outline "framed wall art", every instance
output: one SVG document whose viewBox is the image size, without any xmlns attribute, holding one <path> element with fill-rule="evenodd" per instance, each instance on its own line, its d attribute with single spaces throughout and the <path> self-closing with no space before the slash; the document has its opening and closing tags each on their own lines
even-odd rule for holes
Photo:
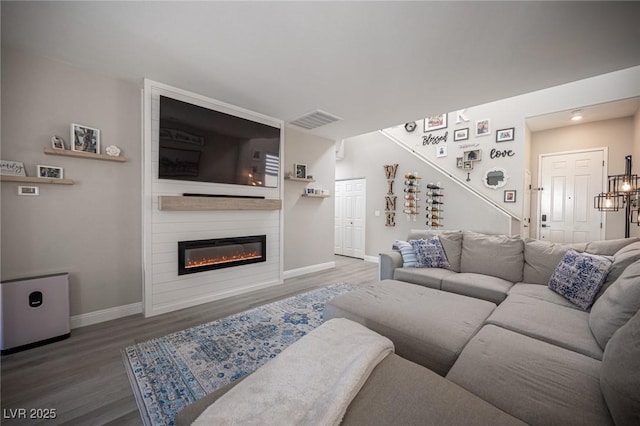
<svg viewBox="0 0 640 426">
<path fill-rule="evenodd" d="M 100 154 L 100 130 L 83 125 L 77 124 L 71 124 L 71 146 L 72 150 Z"/>
<path fill-rule="evenodd" d="M 424 132 L 429 132 L 437 130 L 447 128 L 447 114 L 434 115 L 424 119 Z"/>
<path fill-rule="evenodd" d="M 296 178 L 305 179 L 307 178 L 307 165 L 305 164 L 294 163 L 294 170 L 295 176 Z"/>
<path fill-rule="evenodd" d="M 476 121 L 475 136 L 486 136 L 490 134 L 490 120 L 488 119 L 482 119 L 484 120 L 480 120 Z"/>
<path fill-rule="evenodd" d="M 455 141 L 468 140 L 469 138 L 469 128 L 466 128 L 462 129 L 458 129 L 454 131 L 453 140 Z"/>
<path fill-rule="evenodd" d="M 498 142 L 513 141 L 514 139 L 515 128 L 511 127 L 513 128 L 509 128 L 501 129 L 496 131 L 496 142 Z"/>
<path fill-rule="evenodd" d="M 507 203 L 515 203 L 516 201 L 516 190 L 505 190 L 504 193 L 504 202 Z"/>
<path fill-rule="evenodd" d="M 63 168 L 55 166 L 39 165 L 37 167 L 37 176 L 42 178 L 59 179 L 63 179 Z"/>
</svg>

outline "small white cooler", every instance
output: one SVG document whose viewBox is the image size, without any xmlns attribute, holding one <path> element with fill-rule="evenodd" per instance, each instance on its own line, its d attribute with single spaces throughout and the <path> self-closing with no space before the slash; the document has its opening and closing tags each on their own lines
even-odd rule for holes
<svg viewBox="0 0 640 426">
<path fill-rule="evenodd" d="M 70 336 L 69 282 L 68 273 L 57 274 L 30 278 L 1 281 L 0 286 L 0 350 L 3 355 L 64 339 Z"/>
</svg>

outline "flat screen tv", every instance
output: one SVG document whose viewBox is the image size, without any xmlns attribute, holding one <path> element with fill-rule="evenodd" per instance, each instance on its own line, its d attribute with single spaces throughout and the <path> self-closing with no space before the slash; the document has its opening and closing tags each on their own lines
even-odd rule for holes
<svg viewBox="0 0 640 426">
<path fill-rule="evenodd" d="M 271 187 L 278 187 L 280 141 L 280 128 L 188 103 L 160 95 L 159 148 L 158 178 L 163 179 Z"/>
</svg>

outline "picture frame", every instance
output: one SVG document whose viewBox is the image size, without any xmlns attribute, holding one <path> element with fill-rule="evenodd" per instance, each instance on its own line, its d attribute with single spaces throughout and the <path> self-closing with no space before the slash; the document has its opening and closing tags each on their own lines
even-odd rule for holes
<svg viewBox="0 0 640 426">
<path fill-rule="evenodd" d="M 444 114 L 434 115 L 424 119 L 424 133 L 429 132 L 441 129 L 447 128 L 447 122 L 448 114 L 446 113 Z"/>
<path fill-rule="evenodd" d="M 458 129 L 454 131 L 453 140 L 456 141 L 468 140 L 469 138 L 469 128 L 467 127 L 468 128 Z"/>
<path fill-rule="evenodd" d="M 293 167 L 294 171 L 294 177 L 296 178 L 303 179 L 307 179 L 307 166 L 306 164 L 294 163 Z"/>
<path fill-rule="evenodd" d="M 486 136 L 490 134 L 490 119 L 482 119 L 484 120 L 480 120 L 476 121 L 475 132 L 475 136 L 477 137 L 482 136 Z"/>
<path fill-rule="evenodd" d="M 496 142 L 500 142 L 513 141 L 514 139 L 515 129 L 516 128 L 512 127 L 510 128 L 500 129 L 496 131 Z"/>
<path fill-rule="evenodd" d="M 62 167 L 43 165 L 37 165 L 37 177 L 51 179 L 63 179 L 63 169 Z"/>
<path fill-rule="evenodd" d="M 457 157 L 456 160 L 456 167 L 459 168 L 463 168 L 463 162 L 464 164 L 463 157 Z"/>
<path fill-rule="evenodd" d="M 444 146 L 440 146 L 436 147 L 436 156 L 439 158 L 448 156 L 447 155 L 447 147 L 446 145 Z"/>
<path fill-rule="evenodd" d="M 504 202 L 507 203 L 515 203 L 516 201 L 516 190 L 505 190 L 504 193 Z"/>
<path fill-rule="evenodd" d="M 54 149 L 61 150 L 65 150 L 65 142 L 63 138 L 58 136 L 52 136 L 51 141 L 53 150 Z"/>
<path fill-rule="evenodd" d="M 464 161 L 463 164 L 463 170 L 473 170 L 473 161 Z"/>
<path fill-rule="evenodd" d="M 95 128 L 79 124 L 72 123 L 71 125 L 70 144 L 73 151 L 87 152 L 96 154 L 100 154 L 100 130 Z"/>
<path fill-rule="evenodd" d="M 19 185 L 18 188 L 18 195 L 29 196 L 38 196 L 39 194 L 39 188 L 36 186 L 25 186 Z"/>
</svg>

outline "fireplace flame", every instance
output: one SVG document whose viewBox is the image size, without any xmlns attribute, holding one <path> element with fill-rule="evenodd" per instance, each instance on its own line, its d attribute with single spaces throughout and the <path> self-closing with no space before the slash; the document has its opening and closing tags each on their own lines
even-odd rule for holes
<svg viewBox="0 0 640 426">
<path fill-rule="evenodd" d="M 185 268 L 192 268 L 233 262 L 250 259 L 258 259 L 262 257 L 260 253 L 255 251 L 251 252 L 239 253 L 231 256 L 211 257 L 196 259 L 190 259 L 186 261 Z"/>
</svg>

